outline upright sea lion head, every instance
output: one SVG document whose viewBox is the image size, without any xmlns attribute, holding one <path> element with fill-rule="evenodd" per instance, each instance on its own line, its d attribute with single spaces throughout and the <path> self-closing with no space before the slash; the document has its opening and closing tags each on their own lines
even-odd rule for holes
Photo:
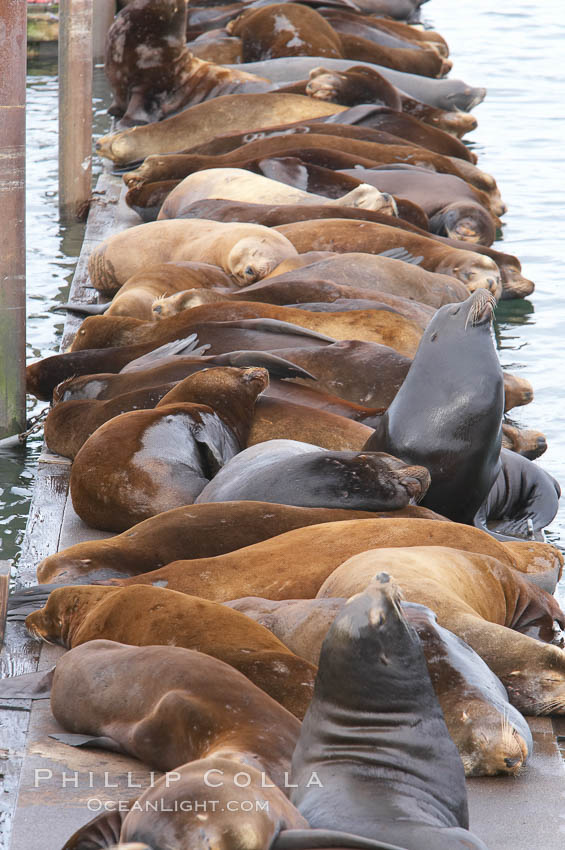
<svg viewBox="0 0 565 850">
<path fill-rule="evenodd" d="M 236 242 L 229 253 L 226 265 L 226 269 L 241 286 L 246 286 L 266 277 L 284 260 L 295 252 L 291 243 L 281 234 L 272 231 L 270 235 L 245 237 Z M 282 239 L 276 238 L 282 235 Z"/>
<path fill-rule="evenodd" d="M 484 289 L 477 289 L 470 297 L 463 302 L 442 306 L 436 313 L 423 334 L 421 344 L 443 346 L 448 343 L 457 341 L 462 345 L 469 341 L 475 344 L 480 334 L 491 339 L 491 327 L 497 300 L 491 293 Z M 490 354 L 496 354 L 493 343 L 488 350 Z M 499 378 L 502 382 L 502 372 Z"/>
</svg>

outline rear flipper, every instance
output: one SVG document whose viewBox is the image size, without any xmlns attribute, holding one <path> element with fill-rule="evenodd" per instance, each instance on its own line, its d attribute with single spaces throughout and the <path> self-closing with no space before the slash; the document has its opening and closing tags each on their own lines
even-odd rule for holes
<svg viewBox="0 0 565 850">
<path fill-rule="evenodd" d="M 112 300 L 105 303 L 76 303 L 70 302 L 57 305 L 51 308 L 52 312 L 65 310 L 71 313 L 82 315 L 102 315 L 108 310 L 112 303 Z"/>
<path fill-rule="evenodd" d="M 104 750 L 124 754 L 128 754 L 119 743 L 112 738 L 107 736 L 93 736 L 71 733 L 55 733 L 48 736 L 59 742 L 73 747 L 80 748 L 85 747 Z"/>
<path fill-rule="evenodd" d="M 61 586 L 56 584 L 47 584 L 27 588 L 16 592 L 10 595 L 8 601 L 8 607 L 7 620 L 12 621 L 23 621 L 31 613 L 44 607 L 52 590 Z"/>
<path fill-rule="evenodd" d="M 31 700 L 42 699 L 48 699 L 50 696 L 55 667 L 47 671 L 44 670 L 18 676 L 0 679 L 0 699 L 4 700 L 9 699 L 27 699 Z"/>
</svg>

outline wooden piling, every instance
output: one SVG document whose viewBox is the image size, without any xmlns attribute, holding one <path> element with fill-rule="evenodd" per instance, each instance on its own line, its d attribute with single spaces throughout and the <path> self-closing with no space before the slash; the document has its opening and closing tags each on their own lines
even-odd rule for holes
<svg viewBox="0 0 565 850">
<path fill-rule="evenodd" d="M 0 232 L 0 440 L 25 429 L 25 183 L 25 99 L 27 46 L 26 41 L 26 0 L 1 0 L 0 7 L 0 206 L 2 213 Z"/>
<path fill-rule="evenodd" d="M 0 561 L 0 648 L 2 647 L 4 638 L 8 603 L 9 588 L 9 584 L 11 569 L 11 565 L 9 561 Z"/>
<path fill-rule="evenodd" d="M 94 62 L 103 62 L 105 57 L 105 41 L 107 32 L 113 21 L 116 13 L 116 0 L 95 0 L 96 4 L 96 8 L 93 23 L 93 46 Z"/>
<path fill-rule="evenodd" d="M 93 15 L 92 6 L 93 0 L 61 0 L 59 7 L 60 24 L 59 29 L 59 204 L 61 216 L 68 221 L 85 219 L 91 194 L 92 172 L 92 76 L 93 60 L 92 29 Z"/>
</svg>

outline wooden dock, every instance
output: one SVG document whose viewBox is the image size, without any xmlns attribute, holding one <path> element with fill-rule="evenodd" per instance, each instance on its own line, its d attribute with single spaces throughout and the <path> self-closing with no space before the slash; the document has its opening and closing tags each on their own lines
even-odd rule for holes
<svg viewBox="0 0 565 850">
<path fill-rule="evenodd" d="M 60 850 L 72 832 L 96 815 L 105 801 L 128 800 L 137 796 L 156 776 L 135 759 L 95 750 L 78 750 L 58 743 L 48 735 L 61 731 L 51 715 L 48 700 L 27 701 L 13 700 L 0 706 L 0 785 L 0 849 L 5 850 Z M 524 772 L 517 778 L 503 777 L 468 780 L 471 829 L 483 839 L 490 850 L 557 850 L 565 845 L 565 770 L 555 735 L 565 734 L 565 721 L 531 717 L 530 721 L 536 749 Z M 86 527 L 73 511 L 68 492 L 70 461 L 44 450 L 39 460 L 34 493 L 16 583 L 18 588 L 36 584 L 35 568 L 42 558 L 74 543 L 110 535 Z M 87 225 L 83 247 L 72 284 L 70 301 L 96 301 L 98 294 L 89 284 L 87 265 L 91 250 L 109 235 L 140 222 L 138 217 L 124 205 L 121 180 L 104 173 L 98 182 Z M 51 667 L 63 650 L 31 640 L 21 622 L 8 622 L 0 662 L 0 676 L 17 675 Z M 68 315 L 61 347 L 66 350 L 81 320 Z"/>
</svg>

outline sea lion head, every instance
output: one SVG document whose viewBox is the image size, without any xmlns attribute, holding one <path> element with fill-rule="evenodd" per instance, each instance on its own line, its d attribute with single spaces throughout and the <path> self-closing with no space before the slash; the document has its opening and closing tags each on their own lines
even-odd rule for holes
<svg viewBox="0 0 565 850">
<path fill-rule="evenodd" d="M 461 715 L 457 735 L 453 736 L 462 759 L 466 776 L 479 776 L 504 774 L 517 775 L 525 764 L 531 745 L 531 740 L 527 741 L 511 721 L 511 716 L 503 714 L 494 707 L 479 699 L 470 699 Z M 515 711 L 512 705 L 509 710 Z"/>
<path fill-rule="evenodd" d="M 26 627 L 31 634 L 46 643 L 63 645 L 68 648 L 72 646 L 73 633 L 80 625 L 88 608 L 108 593 L 108 588 L 95 586 L 78 585 L 80 586 L 67 586 L 55 589 L 50 595 L 44 608 L 37 610 L 27 616 L 25 623 Z"/>
<path fill-rule="evenodd" d="M 466 286 L 471 293 L 479 289 L 487 289 L 497 300 L 502 295 L 502 283 L 500 271 L 492 258 L 478 253 L 463 251 L 458 251 L 451 254 L 448 259 L 441 262 L 436 269 L 437 273 L 454 276 Z"/>
<path fill-rule="evenodd" d="M 275 238 L 282 235 L 274 232 L 268 236 L 250 237 L 245 237 L 237 241 L 229 253 L 226 268 L 240 286 L 245 286 L 251 284 L 265 277 L 285 259 L 290 255 L 296 253 L 291 243 L 283 236 L 282 239 Z"/>
</svg>

